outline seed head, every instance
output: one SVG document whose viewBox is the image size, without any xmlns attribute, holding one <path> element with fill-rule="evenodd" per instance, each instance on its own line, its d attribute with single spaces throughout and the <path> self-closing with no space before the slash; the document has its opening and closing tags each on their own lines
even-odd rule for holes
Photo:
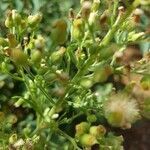
<svg viewBox="0 0 150 150">
<path fill-rule="evenodd" d="M 128 99 L 128 97 L 124 95 L 119 94 L 111 97 L 111 99 L 107 101 L 104 107 L 105 116 L 110 124 L 115 127 L 120 127 L 125 129 L 126 128 L 131 128 L 131 124 L 135 122 L 138 118 L 139 120 L 139 111 L 138 106 L 136 100 L 132 99 Z"/>
</svg>

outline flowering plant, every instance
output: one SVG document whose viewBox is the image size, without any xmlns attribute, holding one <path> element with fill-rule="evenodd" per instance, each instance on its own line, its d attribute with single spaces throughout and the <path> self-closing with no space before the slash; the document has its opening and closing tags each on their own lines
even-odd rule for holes
<svg viewBox="0 0 150 150">
<path fill-rule="evenodd" d="M 134 61 L 127 60 L 126 52 L 129 47 L 129 45 L 149 41 L 149 32 L 140 28 L 141 24 L 141 19 L 144 14 L 144 10 L 148 2 L 139 0 L 120 2 L 117 0 L 112 1 L 88 0 L 80 0 L 81 7 L 78 13 L 71 9 L 68 12 L 68 18 L 60 18 L 52 22 L 50 28 L 51 32 L 49 36 L 39 34 L 39 27 L 43 14 L 39 13 L 31 15 L 21 14 L 16 10 L 11 10 L 7 12 L 5 22 L 8 32 L 6 36 L 0 38 L 0 88 L 3 88 L 6 80 L 11 80 L 10 90 L 14 85 L 13 81 L 18 83 L 19 87 L 13 87 L 19 89 L 18 93 L 8 95 L 4 94 L 6 98 L 1 105 L 0 119 L 1 123 L 0 128 L 0 148 L 5 149 L 59 149 L 60 144 L 63 150 L 82 149 L 102 149 L 119 150 L 123 149 L 123 137 L 115 135 L 109 128 L 113 127 L 117 127 L 123 130 L 131 128 L 132 124 L 143 118 L 149 118 L 150 110 L 150 96 L 147 91 L 150 89 L 149 58 L 149 52 L 141 58 Z M 15 110 L 19 110 L 19 114 L 5 107 L 7 99 L 9 106 Z"/>
</svg>

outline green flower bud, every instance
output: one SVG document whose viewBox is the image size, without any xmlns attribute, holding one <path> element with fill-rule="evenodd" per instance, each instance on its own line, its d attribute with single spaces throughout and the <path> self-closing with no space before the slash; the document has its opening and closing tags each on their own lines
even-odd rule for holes
<svg viewBox="0 0 150 150">
<path fill-rule="evenodd" d="M 20 22 L 21 29 L 23 29 L 24 30 L 27 26 L 27 22 L 25 20 L 21 20 L 21 24 Z"/>
<path fill-rule="evenodd" d="M 21 21 L 21 17 L 19 13 L 18 14 L 17 10 L 12 10 L 12 19 L 14 24 L 18 26 L 19 24 L 20 26 Z"/>
<path fill-rule="evenodd" d="M 89 131 L 91 135 L 95 136 L 97 138 L 104 136 L 105 132 L 106 134 L 106 128 L 105 130 L 104 126 L 100 125 L 96 126 L 94 126 L 90 127 L 90 131 Z"/>
<path fill-rule="evenodd" d="M 105 82 L 111 74 L 112 72 L 111 68 L 109 67 L 111 66 L 100 66 L 99 68 L 98 66 L 94 72 L 93 80 L 96 82 Z"/>
<path fill-rule="evenodd" d="M 44 48 L 45 44 L 45 39 L 40 35 L 39 34 L 36 40 L 35 38 L 34 44 L 35 48 L 41 50 Z"/>
<path fill-rule="evenodd" d="M 7 117 L 7 122 L 11 124 L 15 124 L 17 121 L 17 117 L 14 115 L 12 114 Z"/>
<path fill-rule="evenodd" d="M 83 79 L 82 79 L 80 83 L 83 87 L 88 88 L 89 88 L 93 85 L 92 80 L 85 78 Z"/>
<path fill-rule="evenodd" d="M 18 43 L 14 34 L 8 34 L 7 36 L 9 43 L 9 47 L 12 48 L 16 47 Z"/>
<path fill-rule="evenodd" d="M 8 28 L 12 28 L 13 26 L 12 13 L 13 12 L 9 12 L 7 15 L 7 17 L 5 21 L 5 26 Z"/>
<path fill-rule="evenodd" d="M 45 79 L 48 83 L 49 82 L 56 80 L 57 77 L 55 73 L 49 73 L 51 74 L 47 74 L 45 75 Z"/>
<path fill-rule="evenodd" d="M 97 119 L 95 115 L 92 114 L 87 116 L 87 121 L 91 123 L 96 122 Z"/>
<path fill-rule="evenodd" d="M 83 134 L 79 140 L 79 142 L 80 142 L 82 146 L 89 147 L 90 147 L 95 144 L 97 143 L 96 137 L 90 134 L 84 134 L 84 136 Z"/>
<path fill-rule="evenodd" d="M 28 18 L 28 22 L 29 26 L 33 28 L 37 26 L 40 22 L 42 19 L 42 15 L 39 13 L 35 15 L 30 15 Z"/>
<path fill-rule="evenodd" d="M 81 123 L 76 125 L 75 130 L 76 128 L 76 135 L 74 136 L 79 137 L 85 133 L 88 133 L 90 126 L 90 124 L 86 122 L 81 122 Z"/>
<path fill-rule="evenodd" d="M 56 44 L 56 45 L 59 44 L 61 45 L 64 44 L 67 39 L 67 24 L 65 20 L 61 19 L 60 19 L 58 20 L 57 20 L 53 23 L 51 32 L 51 36 L 52 42 Z"/>
<path fill-rule="evenodd" d="M 38 50 L 33 50 L 32 54 L 31 55 L 31 61 L 35 64 L 39 64 L 41 62 L 42 56 L 42 52 Z"/>
<path fill-rule="evenodd" d="M 10 144 L 14 144 L 17 140 L 17 134 L 14 134 L 9 137 L 9 142 Z"/>
<path fill-rule="evenodd" d="M 91 10 L 95 12 L 99 10 L 100 2 L 100 0 L 93 0 L 93 2 Z"/>
<path fill-rule="evenodd" d="M 53 52 L 50 57 L 52 63 L 57 63 L 60 59 L 61 61 L 61 59 L 63 56 L 66 50 L 66 48 L 62 47 L 57 51 Z"/>
<path fill-rule="evenodd" d="M 12 60 L 12 62 L 13 60 L 15 64 L 16 62 L 16 65 L 20 65 L 24 66 L 28 64 L 28 60 L 27 62 L 28 56 L 20 49 L 14 48 L 16 49 L 11 49 L 10 56 L 10 57 Z"/>
<path fill-rule="evenodd" d="M 74 40 L 80 41 L 84 36 L 85 23 L 84 23 L 83 19 L 79 18 L 80 19 L 76 19 L 73 21 L 73 25 L 72 34 Z"/>
</svg>

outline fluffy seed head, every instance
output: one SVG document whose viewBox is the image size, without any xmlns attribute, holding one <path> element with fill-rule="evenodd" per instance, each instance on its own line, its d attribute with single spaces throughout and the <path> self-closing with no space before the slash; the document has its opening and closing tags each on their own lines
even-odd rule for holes
<svg viewBox="0 0 150 150">
<path fill-rule="evenodd" d="M 117 95 L 112 96 L 110 100 L 108 100 L 104 106 L 104 108 L 105 116 L 110 124 L 115 127 L 120 127 L 125 129 L 127 128 L 131 128 L 131 124 L 135 122 L 139 117 L 139 111 L 138 106 L 136 100 L 132 99 L 129 99 L 128 97 L 124 95 L 119 94 Z"/>
</svg>

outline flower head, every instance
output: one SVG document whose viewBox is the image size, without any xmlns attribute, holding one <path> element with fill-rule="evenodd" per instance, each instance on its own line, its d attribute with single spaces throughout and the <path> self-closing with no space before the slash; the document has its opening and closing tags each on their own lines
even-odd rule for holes
<svg viewBox="0 0 150 150">
<path fill-rule="evenodd" d="M 104 110 L 105 116 L 108 121 L 112 126 L 116 127 L 120 127 L 125 129 L 127 128 L 131 128 L 131 124 L 135 122 L 139 117 L 139 112 L 138 105 L 135 99 L 130 99 L 125 95 L 118 94 L 111 97 L 110 100 L 108 100 L 104 106 Z"/>
</svg>

